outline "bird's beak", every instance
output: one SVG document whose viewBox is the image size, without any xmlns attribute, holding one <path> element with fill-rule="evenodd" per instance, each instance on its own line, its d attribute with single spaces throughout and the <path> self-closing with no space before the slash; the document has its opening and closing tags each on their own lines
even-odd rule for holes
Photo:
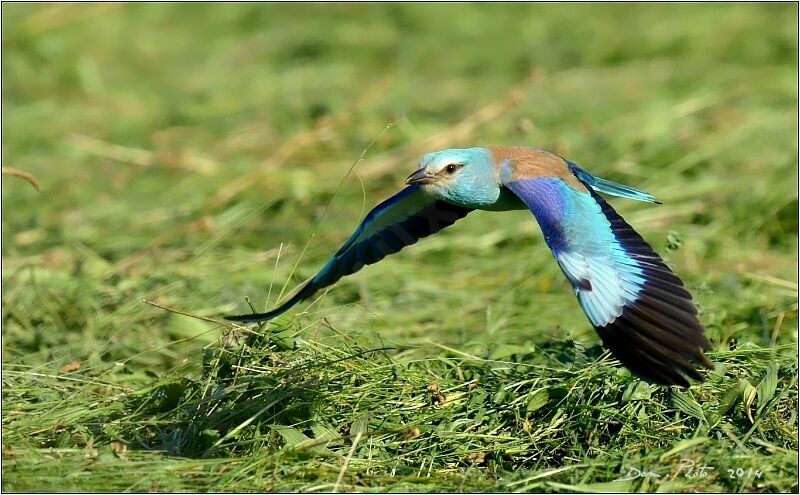
<svg viewBox="0 0 800 495">
<path fill-rule="evenodd" d="M 434 176 L 428 174 L 424 168 L 420 168 L 414 172 L 406 178 L 405 183 L 410 185 L 413 184 L 430 184 L 433 180 Z"/>
</svg>

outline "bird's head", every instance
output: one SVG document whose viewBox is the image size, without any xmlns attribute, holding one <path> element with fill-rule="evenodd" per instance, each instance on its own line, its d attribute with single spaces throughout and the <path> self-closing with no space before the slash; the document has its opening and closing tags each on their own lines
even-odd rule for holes
<svg viewBox="0 0 800 495">
<path fill-rule="evenodd" d="M 406 179 L 406 184 L 418 184 L 427 193 L 436 198 L 463 206 L 477 208 L 495 203 L 500 193 L 500 184 L 492 153 L 487 148 L 470 148 L 466 149 L 451 149 L 429 153 L 423 156 L 419 164 L 419 168 Z"/>
</svg>

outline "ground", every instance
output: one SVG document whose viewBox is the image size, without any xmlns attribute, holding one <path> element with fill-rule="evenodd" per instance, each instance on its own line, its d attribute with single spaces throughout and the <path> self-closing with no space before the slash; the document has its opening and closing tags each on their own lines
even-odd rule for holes
<svg viewBox="0 0 800 495">
<path fill-rule="evenodd" d="M 797 4 L 334 5 L 2 4 L 3 166 L 33 174 L 42 191 L 17 176 L 2 176 L 2 463 L 4 491 L 265 491 L 797 491 L 798 152 L 797 148 Z M 688 390 L 649 385 L 636 379 L 605 353 L 546 247 L 530 212 L 480 213 L 349 278 L 271 324 L 243 330 L 224 325 L 220 315 L 271 307 L 324 263 L 370 207 L 396 192 L 422 153 L 450 146 L 528 144 L 556 151 L 598 175 L 651 192 L 662 206 L 617 199 L 609 200 L 683 278 L 700 308 L 717 368 Z"/>
</svg>

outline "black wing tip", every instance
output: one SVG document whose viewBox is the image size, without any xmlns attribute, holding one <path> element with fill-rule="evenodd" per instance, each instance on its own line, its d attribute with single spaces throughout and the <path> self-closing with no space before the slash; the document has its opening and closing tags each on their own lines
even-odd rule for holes
<svg viewBox="0 0 800 495">
<path fill-rule="evenodd" d="M 258 323 L 274 319 L 287 311 L 296 304 L 306 299 L 315 293 L 321 287 L 316 282 L 316 278 L 311 280 L 304 285 L 290 298 L 278 307 L 270 311 L 263 313 L 256 313 L 236 315 L 222 316 L 226 320 L 238 323 Z"/>
<path fill-rule="evenodd" d="M 656 319 L 643 319 L 642 314 L 627 310 L 612 322 L 604 326 L 595 328 L 606 346 L 618 360 L 636 376 L 649 382 L 667 386 L 676 385 L 689 388 L 691 381 L 702 382 L 706 380 L 699 368 L 713 369 L 714 365 L 703 351 L 711 346 L 694 314 L 690 315 L 695 324 L 690 326 L 675 325 L 663 320 L 658 325 L 658 314 L 652 314 Z"/>
<path fill-rule="evenodd" d="M 681 281 L 677 279 L 677 283 L 662 283 L 656 287 L 649 281 L 645 282 L 637 300 L 627 304 L 616 319 L 603 327 L 595 327 L 604 342 L 618 360 L 637 376 L 647 381 L 661 385 L 689 387 L 692 381 L 702 382 L 706 379 L 699 369 L 704 368 L 713 369 L 714 365 L 702 351 L 712 349 L 689 293 L 685 289 Z"/>
<path fill-rule="evenodd" d="M 223 316 L 224 319 L 232 322 L 248 324 L 249 323 L 257 323 L 267 321 L 272 319 L 276 316 L 275 312 L 270 312 L 266 313 L 257 313 L 238 315 L 233 315 Z"/>
</svg>

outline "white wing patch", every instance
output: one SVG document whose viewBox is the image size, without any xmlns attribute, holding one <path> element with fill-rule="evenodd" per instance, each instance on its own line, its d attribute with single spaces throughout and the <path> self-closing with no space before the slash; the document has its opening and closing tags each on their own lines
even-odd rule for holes
<svg viewBox="0 0 800 495">
<path fill-rule="evenodd" d="M 607 259 L 600 259 L 586 256 L 577 252 L 563 252 L 558 255 L 557 260 L 565 274 L 573 283 L 574 289 L 581 305 L 589 318 L 593 325 L 602 327 L 611 322 L 619 316 L 625 303 L 624 292 L 620 278 Z"/>
<path fill-rule="evenodd" d="M 600 327 L 606 326 L 620 316 L 626 303 L 635 301 L 644 279 L 641 275 L 641 269 L 614 260 L 614 256 L 600 256 L 586 255 L 576 251 L 558 253 L 557 259 L 558 263 L 567 277 L 571 281 L 580 303 L 593 325 Z M 613 246 L 620 250 L 612 249 L 611 253 L 621 251 L 621 247 Z"/>
</svg>

